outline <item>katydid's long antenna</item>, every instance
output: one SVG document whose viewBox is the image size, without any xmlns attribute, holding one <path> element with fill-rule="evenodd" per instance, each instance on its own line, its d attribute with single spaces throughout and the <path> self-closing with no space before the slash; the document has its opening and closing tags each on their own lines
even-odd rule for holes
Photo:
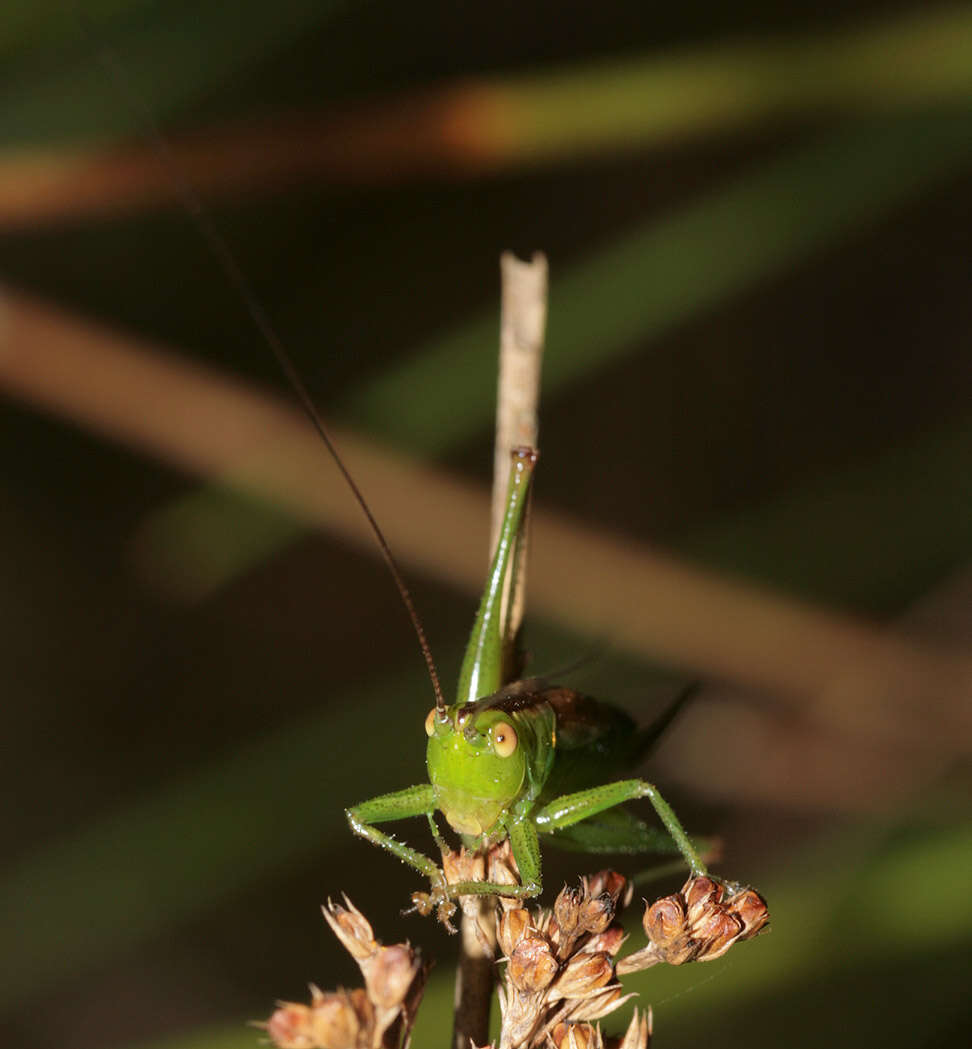
<svg viewBox="0 0 972 1049">
<path fill-rule="evenodd" d="M 395 583 L 418 640 L 434 692 L 436 708 L 443 712 L 446 707 L 437 670 L 425 632 L 411 595 L 388 543 L 361 490 L 350 473 L 293 362 L 262 303 L 253 290 L 234 253 L 212 219 L 192 185 L 182 173 L 166 139 L 114 52 L 101 40 L 95 39 L 84 13 L 76 11 L 83 33 L 92 45 L 110 80 L 123 89 L 119 94 L 127 103 L 148 142 L 158 157 L 174 191 L 184 207 L 209 251 L 240 298 L 248 314 L 276 359 L 302 408 L 324 443 L 366 519 Z"/>
</svg>

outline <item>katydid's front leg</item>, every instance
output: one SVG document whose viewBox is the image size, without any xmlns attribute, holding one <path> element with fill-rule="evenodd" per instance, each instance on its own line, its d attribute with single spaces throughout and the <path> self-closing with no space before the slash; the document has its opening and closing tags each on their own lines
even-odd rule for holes
<svg viewBox="0 0 972 1049">
<path fill-rule="evenodd" d="M 513 854 L 520 875 L 520 885 L 484 881 L 464 881 L 447 883 L 444 887 L 446 897 L 452 899 L 472 895 L 496 895 L 512 898 L 523 899 L 538 896 L 542 889 L 540 852 L 536 829 L 529 816 L 512 823 L 507 830 Z M 433 902 L 438 902 L 438 894 L 433 891 Z"/>
<path fill-rule="evenodd" d="M 346 814 L 350 827 L 355 834 L 388 851 L 405 863 L 429 878 L 434 884 L 443 877 L 441 869 L 431 858 L 376 829 L 374 824 L 425 815 L 431 819 L 436 808 L 435 793 L 431 783 L 411 787 L 368 800 L 346 810 Z"/>
<path fill-rule="evenodd" d="M 537 829 L 542 832 L 565 828 L 625 802 L 643 797 L 648 798 L 689 868 L 693 877 L 704 875 L 708 872 L 695 847 L 682 827 L 673 811 L 654 785 L 644 780 L 632 779 L 611 783 L 555 798 L 533 816 Z"/>
<path fill-rule="evenodd" d="M 375 824 L 424 815 L 428 818 L 437 842 L 444 848 L 445 844 L 434 822 L 436 806 L 434 789 L 430 783 L 379 796 L 346 810 L 349 825 L 355 834 L 384 849 L 428 878 L 431 882 L 430 907 L 464 895 L 482 895 L 489 894 L 520 898 L 532 897 L 540 893 L 540 859 L 536 830 L 527 818 L 515 823 L 510 830 L 511 845 L 521 876 L 521 885 L 474 881 L 447 883 L 443 871 L 433 859 L 375 828 Z"/>
</svg>

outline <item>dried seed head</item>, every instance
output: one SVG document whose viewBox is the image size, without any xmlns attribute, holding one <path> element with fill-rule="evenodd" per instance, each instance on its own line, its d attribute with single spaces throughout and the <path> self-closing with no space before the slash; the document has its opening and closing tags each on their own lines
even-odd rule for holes
<svg viewBox="0 0 972 1049">
<path fill-rule="evenodd" d="M 547 988 L 557 974 L 558 964 L 547 941 L 539 937 L 524 937 L 512 952 L 508 965 L 508 976 L 515 987 L 521 992 L 533 994 Z"/>
<path fill-rule="evenodd" d="M 742 931 L 742 924 L 734 915 L 723 909 L 714 907 L 709 911 L 705 912 L 692 927 L 691 933 L 695 953 L 694 960 L 701 961 L 715 960 L 723 955 L 736 942 Z"/>
<path fill-rule="evenodd" d="M 394 1008 L 402 1005 L 405 1000 L 414 979 L 421 966 L 413 950 L 406 945 L 394 945 L 387 947 L 380 947 L 377 953 L 362 966 L 369 998 L 380 1008 Z"/>
<path fill-rule="evenodd" d="M 356 960 L 364 976 L 366 987 L 350 991 L 325 992 L 312 985 L 310 1006 L 283 1002 L 266 1025 L 271 1040 L 281 1049 L 398 1049 L 406 1043 L 425 984 L 427 973 L 416 952 L 407 943 L 385 947 L 375 940 L 371 926 L 360 912 L 345 897 L 345 907 L 329 902 L 324 911 L 328 923 L 339 939 Z"/>
<path fill-rule="evenodd" d="M 612 1013 L 630 999 L 633 995 L 624 995 L 620 983 L 615 982 L 604 987 L 587 998 L 571 1000 L 568 1015 L 571 1020 L 592 1021 L 600 1019 Z"/>
<path fill-rule="evenodd" d="M 626 938 L 624 930 L 620 925 L 614 924 L 602 932 L 585 941 L 580 950 L 588 952 L 604 952 L 613 957 L 617 954 Z"/>
<path fill-rule="evenodd" d="M 728 903 L 733 913 L 741 922 L 744 929 L 739 937 L 740 940 L 750 939 L 766 929 L 769 922 L 769 916 L 768 907 L 764 899 L 753 889 L 746 889 L 733 897 Z"/>
<path fill-rule="evenodd" d="M 651 943 L 662 952 L 675 947 L 686 932 L 686 902 L 680 894 L 673 894 L 656 901 L 647 908 L 643 920 L 643 927 Z"/>
<path fill-rule="evenodd" d="M 601 1049 L 603 1042 L 599 1029 L 588 1023 L 558 1023 L 551 1033 L 551 1037 L 557 1049 Z"/>
<path fill-rule="evenodd" d="M 457 851 L 443 852 L 442 869 L 447 882 L 452 884 L 464 881 L 485 881 L 485 857 L 481 851 L 468 851 L 464 847 Z"/>
<path fill-rule="evenodd" d="M 618 1049 L 647 1049 L 652 1031 L 652 1014 L 650 1008 L 640 1012 L 637 1008 L 633 1011 L 632 1018 L 626 1031 L 619 1044 Z"/>
<path fill-rule="evenodd" d="M 297 1003 L 282 1002 L 272 1015 L 266 1025 L 267 1033 L 273 1044 L 281 1049 L 313 1049 L 314 1045 L 312 1026 L 312 1012 L 311 1007 Z"/>
<path fill-rule="evenodd" d="M 339 992 L 335 994 L 323 995 L 320 1003 L 315 1003 L 312 1008 L 315 1044 L 325 1049 L 354 1049 L 363 1022 L 349 994 Z M 365 1023 L 370 1017 L 371 1010 L 365 997 L 359 990 L 358 994 L 363 1001 L 358 1001 L 358 1008 L 364 1012 Z"/>
<path fill-rule="evenodd" d="M 358 1043 L 360 1033 L 370 1025 L 373 1012 L 371 1005 L 363 991 L 326 993 L 312 987 L 312 1002 L 310 1006 L 285 1002 L 271 1017 L 267 1025 L 267 1031 L 274 1044 L 282 1049 L 353 1049 Z"/>
<path fill-rule="evenodd" d="M 358 961 L 371 956 L 377 949 L 378 945 L 374 937 L 372 927 L 345 895 L 344 900 L 345 906 L 333 903 L 329 900 L 326 906 L 322 908 L 325 919 L 346 950 Z"/>
<path fill-rule="evenodd" d="M 619 873 L 609 869 L 605 869 L 583 880 L 586 894 L 592 897 L 607 893 L 611 896 L 616 904 L 620 899 L 624 907 L 630 900 L 633 887 L 629 885 L 627 879 Z"/>
<path fill-rule="evenodd" d="M 604 986 L 613 978 L 614 972 L 610 958 L 606 954 L 580 952 L 570 959 L 552 987 L 550 993 L 550 998 L 587 998 Z"/>
<path fill-rule="evenodd" d="M 721 901 L 724 894 L 724 887 L 706 875 L 689 879 L 681 891 L 685 901 L 688 918 L 690 922 L 695 922 L 708 909 Z"/>
<path fill-rule="evenodd" d="M 494 883 L 504 885 L 519 885 L 519 873 L 512 851 L 509 839 L 505 840 L 490 848 L 487 854 L 487 880 Z M 517 902 L 512 906 L 518 906 Z"/>
<path fill-rule="evenodd" d="M 502 913 L 499 918 L 497 930 L 497 936 L 500 947 L 504 955 L 508 958 L 531 928 L 529 912 L 523 908 L 515 908 Z"/>
<path fill-rule="evenodd" d="M 614 919 L 616 910 L 617 898 L 606 891 L 594 897 L 585 900 L 581 908 L 580 922 L 584 931 L 596 935 L 606 930 Z"/>
<path fill-rule="evenodd" d="M 572 939 L 578 931 L 578 927 L 581 923 L 581 914 L 585 895 L 583 887 L 577 888 L 565 885 L 557 897 L 554 905 L 553 912 L 562 940 Z"/>
<path fill-rule="evenodd" d="M 624 973 L 646 968 L 661 961 L 675 965 L 693 961 L 710 961 L 721 957 L 736 942 L 756 935 L 767 926 L 769 918 L 765 902 L 754 890 L 737 887 L 730 889 L 706 876 L 689 879 L 679 893 L 658 900 L 647 908 L 643 923 L 649 939 L 649 946 L 618 963 L 618 971 Z"/>
<path fill-rule="evenodd" d="M 683 889 L 687 904 L 690 934 L 697 943 L 695 961 L 710 961 L 722 956 L 737 941 L 751 938 L 767 927 L 769 919 L 768 909 L 763 899 L 753 890 L 735 885 L 727 891 L 727 887 L 713 883 L 710 878 L 696 878 L 689 881 Z"/>
</svg>

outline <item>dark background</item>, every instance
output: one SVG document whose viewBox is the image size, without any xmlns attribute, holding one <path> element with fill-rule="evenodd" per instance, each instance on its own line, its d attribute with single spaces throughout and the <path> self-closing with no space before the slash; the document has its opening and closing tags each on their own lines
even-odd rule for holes
<svg viewBox="0 0 972 1049">
<path fill-rule="evenodd" d="M 586 658 L 571 682 L 648 720 L 683 679 L 720 677 L 663 743 L 652 772 L 690 828 L 724 838 L 723 871 L 766 892 L 774 931 L 709 966 L 650 973 L 633 984 L 655 1006 L 656 1046 L 956 1046 L 969 1036 L 968 751 L 972 426 L 969 281 L 972 241 L 972 19 L 967 8 L 905 4 L 399 4 L 110 2 L 70 5 L 6 3 L 0 39 L 0 266 L 15 299 L 1 303 L 0 660 L 4 714 L 0 1015 L 8 1046 L 227 1048 L 256 1044 L 244 1021 L 269 1014 L 275 999 L 356 979 L 319 918 L 318 903 L 347 890 L 386 941 L 409 936 L 439 962 L 414 1044 L 421 1049 L 447 1037 L 451 941 L 429 922 L 398 917 L 418 879 L 346 832 L 343 806 L 421 779 L 429 688 L 393 586 L 371 548 L 308 529 L 293 512 L 195 476 L 58 408 L 38 411 L 10 377 L 18 304 L 120 333 L 134 356 L 148 339 L 206 370 L 288 397 L 276 365 L 173 190 L 186 173 L 272 316 L 325 418 L 488 489 L 500 251 L 547 252 L 552 290 L 537 507 L 596 531 L 604 541 L 681 557 L 743 594 L 818 605 L 835 640 L 906 624 L 930 662 L 876 722 L 848 688 L 836 713 L 809 686 L 829 681 L 829 649 L 761 647 L 758 621 L 673 608 L 697 661 L 651 637 L 639 651 L 572 608 L 570 560 L 559 568 L 563 599 L 532 614 L 527 639 L 539 671 Z M 437 562 L 433 527 L 422 566 L 408 572 L 445 680 L 453 681 L 477 595 Z M 174 435 L 200 420 L 111 386 Z M 411 502 L 371 492 L 393 546 Z M 548 856 L 547 888 L 598 864 Z M 718 652 L 756 653 L 732 675 Z M 445 535 L 454 525 L 446 506 L 427 508 Z"/>
</svg>

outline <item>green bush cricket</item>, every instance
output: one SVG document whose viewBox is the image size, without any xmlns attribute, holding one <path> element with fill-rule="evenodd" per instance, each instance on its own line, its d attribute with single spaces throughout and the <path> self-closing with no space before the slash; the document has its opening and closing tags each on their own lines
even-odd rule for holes
<svg viewBox="0 0 972 1049">
<path fill-rule="evenodd" d="M 447 706 L 436 683 L 436 705 L 426 716 L 428 783 L 374 798 L 345 810 L 353 832 L 388 851 L 430 879 L 431 892 L 415 894 L 416 905 L 424 914 L 435 908 L 445 925 L 454 908 L 451 902 L 461 896 L 494 894 L 525 899 L 540 894 L 542 887 L 539 836 L 570 849 L 586 852 L 680 852 L 693 876 L 707 873 L 701 857 L 668 804 L 653 785 L 642 779 L 612 779 L 618 769 L 632 766 L 659 733 L 655 727 L 640 732 L 624 712 L 565 688 L 530 679 L 503 686 L 504 647 L 503 596 L 515 567 L 525 525 L 525 507 L 538 454 L 531 448 L 514 449 L 504 518 L 483 595 L 463 661 L 455 704 Z M 434 818 L 438 810 L 470 850 L 482 849 L 508 838 L 521 877 L 518 887 L 485 881 L 448 882 L 438 863 L 380 830 L 375 825 L 406 818 L 426 816 L 438 846 L 447 849 Z M 649 799 L 668 833 L 652 829 L 617 806 L 643 796 Z"/>
<path fill-rule="evenodd" d="M 573 691 L 536 680 L 506 682 L 506 654 L 514 641 L 504 620 L 504 594 L 516 587 L 517 556 L 523 542 L 526 506 L 538 453 L 532 448 L 515 448 L 502 527 L 462 666 L 454 705 L 445 702 L 423 628 L 389 546 L 364 497 L 347 468 L 283 344 L 227 244 L 197 200 L 193 188 L 170 163 L 160 135 L 153 139 L 177 192 L 224 273 L 238 293 L 364 513 L 411 618 L 431 679 L 436 703 L 426 719 L 428 783 L 374 798 L 345 810 L 354 833 L 385 849 L 431 880 L 430 894 L 416 894 L 421 910 L 435 909 L 447 925 L 452 901 L 466 895 L 499 895 L 527 899 L 542 891 L 539 836 L 549 837 L 564 847 L 586 852 L 680 852 L 693 876 L 706 874 L 702 859 L 667 802 L 650 782 L 638 778 L 612 779 L 615 770 L 633 765 L 658 733 L 653 727 L 639 732 L 626 713 Z M 424 815 L 441 850 L 448 850 L 434 819 L 439 811 L 470 851 L 509 840 L 520 878 L 518 887 L 483 880 L 449 883 L 435 860 L 377 829 L 378 824 Z M 625 802 L 647 796 L 668 833 L 663 835 L 618 807 Z"/>
</svg>

